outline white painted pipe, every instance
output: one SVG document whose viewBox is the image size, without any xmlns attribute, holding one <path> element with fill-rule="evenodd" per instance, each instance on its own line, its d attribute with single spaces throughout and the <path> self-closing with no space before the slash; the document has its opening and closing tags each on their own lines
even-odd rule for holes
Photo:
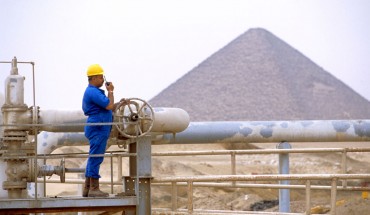
<svg viewBox="0 0 370 215">
<path fill-rule="evenodd" d="M 190 122 L 190 118 L 188 114 L 185 110 L 178 108 L 168 108 L 156 107 L 158 108 L 153 108 L 155 118 L 153 126 L 151 131 L 154 132 L 173 133 L 177 133 L 185 130 L 188 126 Z"/>
<path fill-rule="evenodd" d="M 41 125 L 39 130 L 43 131 L 56 132 L 84 132 L 84 123 L 86 123 L 86 116 L 84 115 L 82 110 L 40 110 L 40 118 L 39 122 Z M 161 107 L 157 108 L 153 108 L 155 118 L 152 126 L 151 132 L 176 133 L 183 131 L 187 128 L 190 122 L 190 118 L 188 114 L 185 110 L 178 108 L 174 108 Z M 74 122 L 76 125 L 71 126 Z"/>
<path fill-rule="evenodd" d="M 287 141 L 288 142 L 361 142 L 370 141 L 370 120 L 322 120 L 300 121 L 231 121 L 209 122 L 192 122 L 186 130 L 175 135 L 167 134 L 163 135 L 162 139 L 157 139 L 157 143 L 171 144 L 218 143 L 256 143 L 279 142 Z"/>
<path fill-rule="evenodd" d="M 84 131 L 84 127 L 82 123 L 85 123 L 87 118 L 84 114 L 82 110 L 40 110 L 40 114 L 39 112 L 40 118 L 39 123 L 43 125 L 39 129 L 43 131 L 56 132 L 82 132 Z M 70 125 L 74 123 L 79 125 L 72 126 Z"/>
</svg>

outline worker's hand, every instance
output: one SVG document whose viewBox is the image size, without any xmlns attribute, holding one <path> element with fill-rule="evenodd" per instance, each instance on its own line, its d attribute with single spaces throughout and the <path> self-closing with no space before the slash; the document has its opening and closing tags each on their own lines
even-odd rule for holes
<svg viewBox="0 0 370 215">
<path fill-rule="evenodd" d="M 129 100 L 127 100 L 124 98 L 122 98 L 119 103 L 122 105 L 126 105 L 129 104 Z"/>
<path fill-rule="evenodd" d="M 106 84 L 105 86 L 106 86 L 107 91 L 113 91 L 114 90 L 114 86 L 112 82 L 109 82 L 109 85 Z"/>
</svg>

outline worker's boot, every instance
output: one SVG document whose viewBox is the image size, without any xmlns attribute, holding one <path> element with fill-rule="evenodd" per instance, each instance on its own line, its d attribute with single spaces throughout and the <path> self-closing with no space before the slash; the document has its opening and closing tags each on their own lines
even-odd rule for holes
<svg viewBox="0 0 370 215">
<path fill-rule="evenodd" d="M 88 197 L 88 195 L 90 187 L 90 179 L 91 178 L 87 177 L 85 178 L 85 182 L 82 194 L 83 197 Z"/>
<path fill-rule="evenodd" d="M 88 197 L 108 197 L 109 195 L 108 193 L 102 192 L 99 188 L 99 178 L 90 178 L 90 188 L 88 193 Z"/>
</svg>

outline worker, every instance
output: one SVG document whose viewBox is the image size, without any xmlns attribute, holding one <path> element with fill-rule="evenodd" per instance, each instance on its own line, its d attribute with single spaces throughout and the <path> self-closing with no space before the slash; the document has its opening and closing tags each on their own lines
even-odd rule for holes
<svg viewBox="0 0 370 215">
<path fill-rule="evenodd" d="M 85 115 L 88 116 L 87 123 L 111 123 L 113 120 L 112 110 L 116 108 L 117 104 L 114 103 L 114 94 L 113 96 L 114 86 L 112 82 L 106 82 L 105 87 L 108 92 L 106 97 L 104 90 L 100 89 L 103 85 L 105 81 L 104 72 L 101 66 L 97 64 L 93 64 L 87 68 L 88 85 L 83 96 L 82 107 Z M 101 191 L 99 188 L 99 179 L 100 177 L 99 172 L 100 166 L 104 159 L 104 157 L 89 157 L 87 163 L 85 174 L 85 183 L 82 196 L 85 197 L 106 197 L 110 194 Z M 85 135 L 88 138 L 90 147 L 89 151 L 89 155 L 104 154 L 106 149 L 108 139 L 110 135 L 111 125 L 89 125 L 87 124 L 84 129 Z M 120 102 L 126 102 L 124 98 Z"/>
</svg>

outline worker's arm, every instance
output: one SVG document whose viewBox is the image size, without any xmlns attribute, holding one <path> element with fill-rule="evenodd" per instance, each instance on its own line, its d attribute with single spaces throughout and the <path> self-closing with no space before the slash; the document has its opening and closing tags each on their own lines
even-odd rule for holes
<svg viewBox="0 0 370 215">
<path fill-rule="evenodd" d="M 106 107 L 107 110 L 114 110 L 115 106 L 114 101 L 114 97 L 113 93 L 114 87 L 112 83 L 113 82 L 109 82 L 109 85 L 106 85 L 106 88 L 108 92 L 109 103 Z"/>
<path fill-rule="evenodd" d="M 124 105 L 128 105 L 128 100 L 127 100 L 124 98 L 123 98 L 120 100 L 121 101 L 114 104 L 114 109 L 112 110 L 116 110 L 118 106 L 119 107 L 124 106 Z"/>
</svg>

